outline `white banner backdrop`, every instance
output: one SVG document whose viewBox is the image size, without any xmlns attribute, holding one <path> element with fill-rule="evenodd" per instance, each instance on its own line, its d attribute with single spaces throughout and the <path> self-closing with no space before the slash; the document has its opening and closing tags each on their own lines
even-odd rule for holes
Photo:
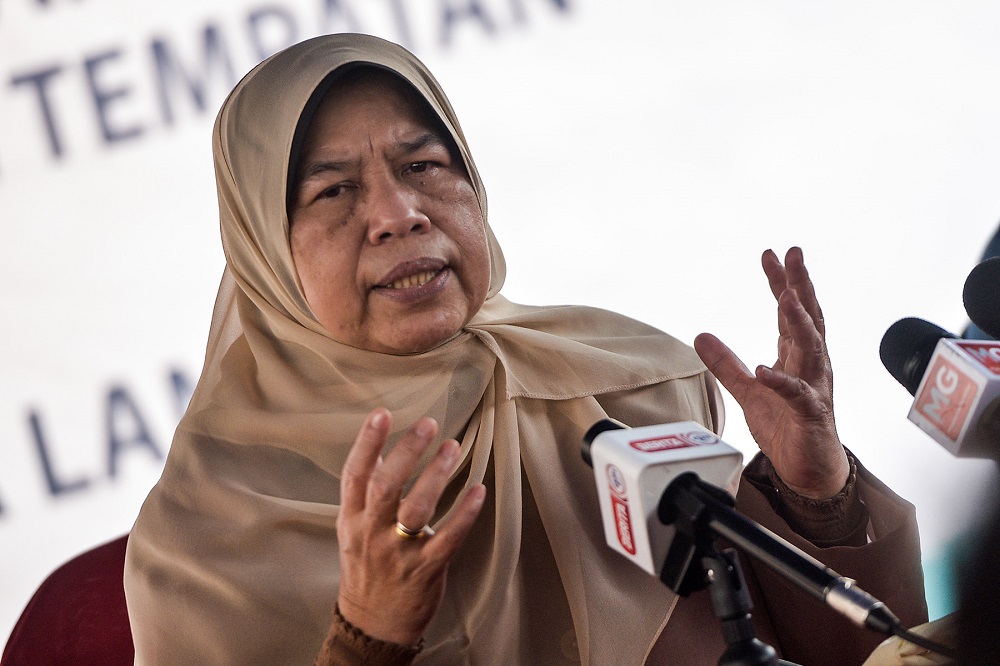
<svg viewBox="0 0 1000 666">
<path fill-rule="evenodd" d="M 980 500 L 988 466 L 952 458 L 905 419 L 910 397 L 880 366 L 877 350 L 883 331 L 900 316 L 917 315 L 957 331 L 965 324 L 960 288 L 1000 217 L 1000 7 L 992 2 L 785 2 L 618 0 L 323 0 L 129 2 L 124 0 L 8 0 L 0 5 L 0 299 L 3 304 L 0 388 L 0 634 L 4 639 L 33 590 L 52 569 L 76 553 L 128 531 L 145 494 L 158 475 L 172 432 L 199 372 L 212 304 L 222 269 L 210 151 L 210 126 L 226 92 L 258 60 L 284 45 L 323 32 L 353 30 L 378 34 L 414 49 L 440 77 L 463 122 L 490 194 L 492 223 L 508 256 L 507 296 L 528 303 L 586 303 L 625 312 L 689 341 L 703 329 L 717 333 L 751 365 L 774 360 L 774 306 L 757 260 L 766 247 L 803 246 L 827 317 L 841 437 L 869 468 L 918 507 L 925 557 L 932 564 L 964 529 Z M 731 399 L 726 439 L 749 454 L 755 448 Z"/>
</svg>

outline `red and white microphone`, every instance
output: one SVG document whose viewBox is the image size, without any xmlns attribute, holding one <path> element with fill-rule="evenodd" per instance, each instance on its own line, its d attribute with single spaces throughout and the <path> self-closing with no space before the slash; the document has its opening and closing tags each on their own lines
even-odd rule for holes
<svg viewBox="0 0 1000 666">
<path fill-rule="evenodd" d="M 960 457 L 997 458 L 1000 453 L 1000 342 L 987 340 L 962 340 L 933 324 L 916 318 L 907 318 L 895 323 L 884 335 L 880 352 L 886 368 L 916 397 L 907 417 L 951 453 Z M 914 380 L 919 377 L 919 383 L 914 386 Z"/>
<path fill-rule="evenodd" d="M 659 577 L 668 550 L 673 540 L 675 528 L 664 524 L 658 516 L 658 507 L 666 487 L 681 474 L 693 472 L 708 483 L 725 488 L 736 479 L 742 468 L 742 454 L 724 442 L 716 435 L 695 422 L 683 422 L 631 428 L 611 420 L 602 420 L 594 425 L 584 437 L 583 456 L 593 469 L 606 539 L 609 546 L 649 573 Z"/>
<path fill-rule="evenodd" d="M 938 342 L 916 394 L 908 418 L 954 455 L 965 457 L 994 457 L 1000 448 L 995 415 L 997 407 L 994 403 L 1000 395 L 1000 341 L 964 340 L 943 338 Z"/>
</svg>

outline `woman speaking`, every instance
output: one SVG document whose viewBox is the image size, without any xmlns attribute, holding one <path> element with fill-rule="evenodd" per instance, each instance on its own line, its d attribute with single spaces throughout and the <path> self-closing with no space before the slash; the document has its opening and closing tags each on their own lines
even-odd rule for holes
<svg viewBox="0 0 1000 666">
<path fill-rule="evenodd" d="M 203 373 L 174 439 L 162 477 L 144 504 L 129 538 L 125 582 L 137 664 L 460 664 L 715 664 L 724 642 L 703 594 L 681 599 L 605 546 L 592 474 L 579 455 L 581 436 L 596 421 L 609 417 L 634 426 L 692 419 L 721 432 L 722 404 L 712 373 L 739 401 L 762 452 L 744 471 L 737 507 L 886 601 L 908 625 L 925 619 L 913 509 L 866 472 L 840 444 L 832 416 L 832 379 L 820 311 L 799 250 L 762 257 L 779 308 L 779 361 L 752 374 L 714 336 L 698 336 L 697 352 L 656 329 L 614 313 L 585 307 L 528 307 L 503 298 L 504 258 L 487 221 L 486 193 L 454 112 L 434 78 L 415 57 L 394 44 L 364 35 L 329 35 L 298 44 L 261 63 L 240 82 L 220 111 L 212 136 L 226 264 L 214 314 Z M 758 634 L 791 660 L 812 664 L 860 662 L 878 641 L 790 592 L 783 582 L 746 564 L 757 601 Z"/>
</svg>

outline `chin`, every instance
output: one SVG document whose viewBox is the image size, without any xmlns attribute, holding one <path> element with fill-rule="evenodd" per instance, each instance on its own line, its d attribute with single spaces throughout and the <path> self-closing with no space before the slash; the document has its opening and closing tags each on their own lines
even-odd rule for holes
<svg viewBox="0 0 1000 666">
<path fill-rule="evenodd" d="M 382 345 L 384 352 L 398 354 L 411 354 L 420 353 L 432 350 L 456 336 L 465 322 L 461 322 L 461 324 L 428 328 L 417 331 L 394 331 L 395 334 L 386 339 Z"/>
</svg>

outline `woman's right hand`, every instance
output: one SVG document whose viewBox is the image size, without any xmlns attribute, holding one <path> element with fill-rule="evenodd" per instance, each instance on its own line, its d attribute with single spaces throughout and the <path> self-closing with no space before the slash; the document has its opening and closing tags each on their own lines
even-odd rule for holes
<svg viewBox="0 0 1000 666">
<path fill-rule="evenodd" d="M 406 496 L 402 496 L 404 485 L 414 472 L 421 456 L 437 435 L 437 424 L 432 418 L 422 418 L 407 430 L 388 456 L 381 456 L 391 425 L 391 413 L 381 406 L 370 413 L 346 459 L 341 481 L 341 508 L 337 523 L 341 572 L 338 597 L 339 611 L 346 620 L 372 638 L 404 645 L 417 644 L 442 601 L 448 564 L 470 530 L 483 505 L 486 489 L 481 483 L 467 491 L 448 520 L 433 535 L 407 539 L 396 530 L 396 523 L 418 530 L 430 521 L 456 463 L 459 448 L 456 440 L 445 440 Z"/>
</svg>

